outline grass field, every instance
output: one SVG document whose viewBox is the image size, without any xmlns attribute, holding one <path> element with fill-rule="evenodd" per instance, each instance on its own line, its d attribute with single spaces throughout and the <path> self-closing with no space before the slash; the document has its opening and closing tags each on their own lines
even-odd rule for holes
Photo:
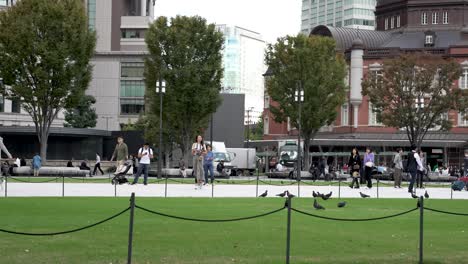
<svg viewBox="0 0 468 264">
<path fill-rule="evenodd" d="M 285 263 L 286 210 L 261 218 L 236 222 L 217 223 L 191 222 L 158 216 L 136 209 L 133 249 L 133 263 Z M 396 218 L 367 222 L 338 222 L 309 217 L 292 212 L 291 263 L 416 263 L 418 258 L 419 215 L 417 211 Z M 119 217 L 101 225 L 80 232 L 63 235 L 38 237 L 15 235 L 0 232 L 0 263 L 126 263 L 129 214 L 128 212 Z M 0 228 L 28 232 L 51 232 L 67 230 L 87 225 L 108 217 L 128 207 L 129 198 L 0 198 Z M 216 198 L 137 198 L 136 203 L 140 206 L 160 212 L 182 216 L 209 219 L 223 219 L 254 215 L 274 210 L 283 206 L 284 200 L 275 198 Z M 424 263 L 468 263 L 468 253 L 465 249 L 468 241 L 468 217 L 454 216 L 425 211 Z M 384 216 L 404 211 L 416 207 L 415 200 L 405 199 L 347 199 L 348 205 L 344 208 L 336 208 L 337 198 L 319 202 L 328 210 L 315 212 L 312 208 L 312 198 L 292 199 L 294 208 L 320 215 L 345 218 L 362 218 Z M 429 200 L 424 201 L 427 207 L 458 212 L 468 213 L 468 202 L 460 200 Z"/>
</svg>

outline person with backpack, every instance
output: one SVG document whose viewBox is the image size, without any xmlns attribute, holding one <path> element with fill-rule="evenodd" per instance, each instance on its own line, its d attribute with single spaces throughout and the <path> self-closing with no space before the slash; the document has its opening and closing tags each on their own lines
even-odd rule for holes
<svg viewBox="0 0 468 264">
<path fill-rule="evenodd" d="M 394 169 L 394 188 L 401 188 L 402 176 L 403 165 L 402 154 L 403 152 L 401 148 L 398 148 L 396 153 L 393 159 Z"/>
<path fill-rule="evenodd" d="M 145 143 L 142 148 L 140 148 L 138 152 L 138 156 L 140 159 L 137 172 L 134 179 L 132 183 L 132 185 L 137 184 L 138 180 L 142 173 L 144 173 L 144 185 L 147 185 L 147 181 L 150 163 L 150 159 L 153 158 L 153 150 L 149 147 L 149 143 Z"/>
<path fill-rule="evenodd" d="M 416 178 L 418 171 L 419 170 L 423 170 L 423 166 L 422 165 L 421 160 L 417 151 L 417 147 L 414 145 L 410 146 L 412 151 L 409 154 L 408 152 L 407 171 L 410 173 L 411 177 L 410 183 L 408 189 L 409 194 L 414 192 L 413 188 Z"/>
</svg>

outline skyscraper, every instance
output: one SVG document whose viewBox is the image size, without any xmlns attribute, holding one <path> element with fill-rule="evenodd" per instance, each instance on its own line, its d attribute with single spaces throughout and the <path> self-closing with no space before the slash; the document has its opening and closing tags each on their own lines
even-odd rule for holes
<svg viewBox="0 0 468 264">
<path fill-rule="evenodd" d="M 337 27 L 346 27 L 373 30 L 375 27 L 375 13 L 376 0 L 303 0 L 302 5 L 302 13 L 301 32 L 308 35 L 315 26 L 321 25 L 325 25 Z"/>
<path fill-rule="evenodd" d="M 223 56 L 224 77 L 222 81 L 222 93 L 229 93 L 245 94 L 245 109 L 253 109 L 249 114 L 250 122 L 256 122 L 261 115 L 263 108 L 264 82 L 262 75 L 266 70 L 266 66 L 264 62 L 264 52 L 267 45 L 259 33 L 243 28 L 237 26 L 223 25 L 217 25 L 217 29 L 224 34 L 225 40 Z M 246 118 L 245 122 L 249 121 Z"/>
</svg>

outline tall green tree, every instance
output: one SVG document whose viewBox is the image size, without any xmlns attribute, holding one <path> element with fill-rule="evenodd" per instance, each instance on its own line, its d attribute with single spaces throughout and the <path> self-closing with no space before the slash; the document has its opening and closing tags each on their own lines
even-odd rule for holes
<svg viewBox="0 0 468 264">
<path fill-rule="evenodd" d="M 65 127 L 82 128 L 92 128 L 96 126 L 97 120 L 97 115 L 94 108 L 91 106 L 96 103 L 96 99 L 93 96 L 87 95 L 81 97 L 76 107 L 66 109 L 65 115 L 65 119 L 66 123 L 64 125 Z"/>
<path fill-rule="evenodd" d="M 62 109 L 75 107 L 87 88 L 91 78 L 92 67 L 89 63 L 94 51 L 96 37 L 94 32 L 88 28 L 86 14 L 83 1 L 79 0 L 20 0 L 14 6 L 0 13 L 0 75 L 9 88 L 2 92 L 8 99 L 21 99 L 23 109 L 27 111 L 32 118 L 40 145 L 40 154 L 43 160 L 46 160 L 48 138 L 51 124 Z"/>
<path fill-rule="evenodd" d="M 448 112 L 452 110 L 463 111 L 467 108 L 467 94 L 456 87 L 455 83 L 461 75 L 461 67 L 455 60 L 442 58 L 434 55 L 420 54 L 416 55 L 405 55 L 384 61 L 382 70 L 368 73 L 363 82 L 363 95 L 368 97 L 378 115 L 378 119 L 386 126 L 404 129 L 411 144 L 420 147 L 428 131 L 433 130 L 443 131 L 452 128 L 452 122 L 448 117 Z"/>
<path fill-rule="evenodd" d="M 321 127 L 329 125 L 337 118 L 337 107 L 344 103 L 346 90 L 344 79 L 346 75 L 346 65 L 342 55 L 336 53 L 334 40 L 326 37 L 314 36 L 309 37 L 302 34 L 295 36 L 288 36 L 278 39 L 277 43 L 268 45 L 265 60 L 271 74 L 266 81 L 267 92 L 271 99 L 277 102 L 278 106 L 270 105 L 270 109 L 276 122 L 285 122 L 289 119 L 293 127 L 298 127 L 299 104 L 295 100 L 295 92 L 301 85 L 304 92 L 304 100 L 302 104 L 301 129 L 300 134 L 304 141 L 305 152 L 304 159 L 304 167 L 309 168 L 309 144 Z"/>
<path fill-rule="evenodd" d="M 151 24 L 145 39 L 150 53 L 145 61 L 146 95 L 149 101 L 149 114 L 159 117 L 159 111 L 160 107 L 159 96 L 156 92 L 156 84 L 159 79 L 165 80 L 166 88 L 163 106 L 163 129 L 170 131 L 175 141 L 180 147 L 185 157 L 188 152 L 195 135 L 207 127 L 208 121 L 211 113 L 215 112 L 221 101 L 220 95 L 222 72 L 222 59 L 223 35 L 217 31 L 214 24 L 207 24 L 206 20 L 200 17 L 177 16 L 173 18 L 160 17 Z M 159 125 L 153 127 L 152 131 L 159 133 Z"/>
</svg>

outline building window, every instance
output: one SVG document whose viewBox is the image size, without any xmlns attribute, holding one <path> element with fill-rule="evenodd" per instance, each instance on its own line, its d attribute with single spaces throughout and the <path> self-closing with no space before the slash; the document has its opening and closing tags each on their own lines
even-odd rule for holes
<svg viewBox="0 0 468 264">
<path fill-rule="evenodd" d="M 145 84 L 143 80 L 121 80 L 120 95 L 122 97 L 144 97 L 145 93 Z"/>
<path fill-rule="evenodd" d="M 464 68 L 462 72 L 462 75 L 460 76 L 459 83 L 459 88 L 462 89 L 467 89 L 468 87 L 468 68 Z"/>
<path fill-rule="evenodd" d="M 399 28 L 400 26 L 400 15 L 398 15 L 396 19 L 396 27 Z"/>
<path fill-rule="evenodd" d="M 12 102 L 12 107 L 11 112 L 14 113 L 20 113 L 21 111 L 21 101 L 18 99 L 14 99 L 10 102 Z"/>
<path fill-rule="evenodd" d="M 421 23 L 422 25 L 426 25 L 427 23 L 427 14 L 426 12 L 422 12 L 421 17 Z"/>
<path fill-rule="evenodd" d="M 143 78 L 144 76 L 144 63 L 138 62 L 125 62 L 121 63 L 121 77 L 136 78 Z"/>
<path fill-rule="evenodd" d="M 443 24 L 448 24 L 448 13 L 449 12 L 445 11 L 443 13 Z"/>
<path fill-rule="evenodd" d="M 376 110 L 370 102 L 369 103 L 369 117 L 368 124 L 371 126 L 379 126 L 383 124 L 380 121 L 379 123 L 379 119 L 378 115 L 379 115 Z"/>
<path fill-rule="evenodd" d="M 145 36 L 145 31 L 141 29 L 122 29 L 121 32 L 121 38 L 127 39 L 130 38 L 144 38 Z"/>
<path fill-rule="evenodd" d="M 395 23 L 394 19 L 395 21 L 394 16 L 391 17 L 390 28 L 393 29 L 394 27 L 394 21 Z"/>
<path fill-rule="evenodd" d="M 385 18 L 384 29 L 387 30 L 388 30 L 388 18 Z"/>
<path fill-rule="evenodd" d="M 268 134 L 269 134 L 269 121 L 268 117 L 265 117 L 264 120 L 264 131 L 263 131 L 265 135 Z"/>
<path fill-rule="evenodd" d="M 350 124 L 348 124 L 349 114 L 349 106 L 346 102 L 346 104 L 342 105 L 341 114 L 341 124 L 342 126 L 346 126 Z"/>
<path fill-rule="evenodd" d="M 466 112 L 459 112 L 458 115 L 458 126 L 468 126 L 468 111 L 464 111 Z"/>
<path fill-rule="evenodd" d="M 432 15 L 432 24 L 438 24 L 438 12 L 433 12 Z"/>
<path fill-rule="evenodd" d="M 433 35 L 426 35 L 425 38 L 425 45 L 428 46 L 432 46 L 434 43 L 434 39 Z"/>
<path fill-rule="evenodd" d="M 270 102 L 270 97 L 267 95 L 265 95 L 264 100 L 264 108 L 267 108 L 265 109 L 269 108 Z"/>
<path fill-rule="evenodd" d="M 96 0 L 88 0 L 87 7 L 88 20 L 88 24 L 89 28 L 94 30 L 95 29 L 96 11 Z"/>
<path fill-rule="evenodd" d="M 144 99 L 142 98 L 121 98 L 120 101 L 121 115 L 137 115 L 144 112 Z"/>
<path fill-rule="evenodd" d="M 424 98 L 416 98 L 415 101 L 415 109 L 424 109 L 425 103 Z"/>
</svg>

